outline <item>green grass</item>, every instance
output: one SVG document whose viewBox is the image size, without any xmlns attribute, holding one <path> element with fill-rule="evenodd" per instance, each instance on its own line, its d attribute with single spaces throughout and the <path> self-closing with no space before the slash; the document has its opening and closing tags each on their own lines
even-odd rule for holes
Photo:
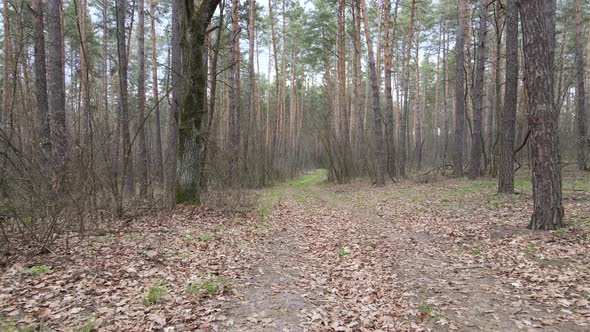
<svg viewBox="0 0 590 332">
<path fill-rule="evenodd" d="M 479 191 L 482 189 L 494 188 L 497 184 L 497 181 L 493 180 L 481 180 L 467 180 L 462 182 L 457 185 L 450 188 L 445 189 L 445 193 L 446 192 L 452 195 L 459 196 L 470 193 Z"/>
<path fill-rule="evenodd" d="M 198 238 L 200 242 L 206 242 L 214 237 L 214 234 L 212 233 L 202 233 L 204 234 L 200 234 Z"/>
<path fill-rule="evenodd" d="M 351 253 L 344 248 L 339 248 L 336 250 L 336 254 L 340 257 L 344 257 L 350 254 Z"/>
<path fill-rule="evenodd" d="M 209 276 L 199 279 L 193 279 L 188 281 L 187 286 L 187 291 L 191 294 L 204 296 L 217 294 L 224 284 L 224 280 L 221 278 L 216 276 L 208 275 Z"/>
<path fill-rule="evenodd" d="M 188 250 L 180 250 L 179 252 L 179 256 L 184 259 L 188 258 L 190 254 Z"/>
<path fill-rule="evenodd" d="M 94 327 L 93 324 L 94 324 L 92 320 L 88 320 L 83 326 L 75 330 L 75 331 L 80 332 L 89 332 L 93 331 Z"/>
<path fill-rule="evenodd" d="M 323 169 L 318 169 L 296 178 L 278 184 L 272 187 L 260 190 L 257 200 L 256 211 L 259 217 L 264 220 L 272 214 L 275 204 L 283 198 L 285 194 L 285 190 L 289 188 L 295 188 L 299 189 L 319 184 L 326 180 L 327 170 Z M 306 201 L 304 196 L 297 197 L 304 202 Z"/>
<path fill-rule="evenodd" d="M 132 232 L 125 235 L 125 238 L 130 239 L 140 239 L 144 237 L 145 236 L 141 233 L 136 232 Z"/>
<path fill-rule="evenodd" d="M 143 299 L 143 303 L 147 305 L 154 304 L 162 302 L 163 298 L 167 291 L 166 287 L 160 284 L 161 283 L 156 283 L 149 287 Z"/>
<path fill-rule="evenodd" d="M 568 190 L 570 188 L 573 190 L 583 191 L 586 192 L 590 192 L 590 182 L 581 180 L 575 180 L 570 182 L 568 181 L 565 186 Z"/>
<path fill-rule="evenodd" d="M 106 235 L 104 236 L 100 236 L 96 237 L 96 241 L 102 243 L 108 243 L 112 242 L 113 238 L 111 235 Z"/>
<path fill-rule="evenodd" d="M 194 237 L 190 234 L 187 234 L 183 235 L 181 239 L 185 241 L 190 241 L 194 240 Z"/>
<path fill-rule="evenodd" d="M 50 268 L 46 265 L 36 265 L 28 268 L 23 269 L 23 272 L 27 274 L 37 275 L 35 276 L 37 276 L 45 273 L 49 271 Z"/>
</svg>

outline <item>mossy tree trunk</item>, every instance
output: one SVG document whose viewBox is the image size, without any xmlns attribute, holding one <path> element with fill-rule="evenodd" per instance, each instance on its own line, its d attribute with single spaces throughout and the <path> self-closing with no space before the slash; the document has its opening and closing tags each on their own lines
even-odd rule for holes
<svg viewBox="0 0 590 332">
<path fill-rule="evenodd" d="M 184 90 L 184 96 L 179 106 L 179 116 L 177 158 L 177 169 L 174 192 L 175 203 L 198 203 L 200 199 L 200 166 L 204 144 L 201 133 L 204 116 L 207 111 L 206 102 L 207 74 L 206 63 L 204 59 L 205 49 L 205 39 L 208 25 L 220 1 L 216 0 L 207 1 L 203 0 L 199 2 L 183 2 L 184 8 L 180 11 L 181 19 L 182 78 Z"/>
</svg>

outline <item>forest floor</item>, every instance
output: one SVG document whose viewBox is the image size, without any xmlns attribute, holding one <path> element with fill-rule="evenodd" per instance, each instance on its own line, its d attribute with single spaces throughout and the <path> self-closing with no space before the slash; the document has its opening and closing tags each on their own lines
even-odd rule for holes
<svg viewBox="0 0 590 332">
<path fill-rule="evenodd" d="M 435 179 L 404 180 L 378 189 L 361 182 L 344 185 L 325 184 L 323 171 L 316 171 L 278 186 L 259 191 L 255 209 L 245 212 L 223 212 L 205 207 L 185 207 L 135 218 L 113 232 L 87 237 L 42 256 L 14 258 L 0 269 L 0 330 L 77 331 L 429 331 L 589 331 L 590 323 L 590 175 L 565 174 L 563 193 L 568 228 L 549 232 L 526 230 L 531 208 L 530 181 L 520 179 L 515 183 L 520 194 L 506 197 L 495 194 L 496 180 Z"/>
</svg>

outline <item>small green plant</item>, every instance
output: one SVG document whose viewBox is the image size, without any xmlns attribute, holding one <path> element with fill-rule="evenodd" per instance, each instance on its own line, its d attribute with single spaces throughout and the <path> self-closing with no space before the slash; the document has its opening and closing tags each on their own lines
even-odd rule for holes
<svg viewBox="0 0 590 332">
<path fill-rule="evenodd" d="M 435 309 L 435 308 L 433 305 L 424 303 L 421 303 L 418 307 L 418 311 L 423 314 L 431 315 L 434 313 Z"/>
<path fill-rule="evenodd" d="M 88 320 L 82 327 L 77 329 L 76 331 L 79 332 L 92 332 L 94 328 L 93 324 L 94 324 L 92 320 Z"/>
<path fill-rule="evenodd" d="M 188 258 L 189 256 L 190 255 L 188 250 L 182 250 L 179 252 L 179 256 L 184 259 Z"/>
<path fill-rule="evenodd" d="M 529 253 L 533 253 L 535 251 L 536 247 L 534 243 L 530 242 L 528 242 L 526 247 L 526 251 Z"/>
<path fill-rule="evenodd" d="M 35 265 L 24 269 L 23 272 L 27 274 L 38 275 L 44 274 L 44 273 L 48 272 L 50 268 L 46 265 Z"/>
<path fill-rule="evenodd" d="M 373 240 L 371 240 L 368 245 L 373 249 L 374 249 L 378 246 L 378 242 L 377 242 Z"/>
<path fill-rule="evenodd" d="M 139 239 L 143 238 L 143 234 L 136 232 L 131 232 L 133 233 L 126 234 L 125 237 L 129 239 Z"/>
<path fill-rule="evenodd" d="M 344 248 L 338 248 L 336 252 L 336 253 L 339 257 L 343 257 L 348 255 L 351 253 L 349 252 Z"/>
<path fill-rule="evenodd" d="M 221 232 L 225 231 L 225 227 L 223 225 L 219 225 L 221 226 L 216 227 L 215 232 Z"/>
<path fill-rule="evenodd" d="M 159 283 L 157 283 L 149 287 L 143 299 L 143 303 L 147 305 L 151 304 L 160 303 L 162 300 L 164 295 L 166 294 L 167 290 L 164 286 Z"/>
<path fill-rule="evenodd" d="M 565 234 L 567 231 L 567 229 L 565 228 L 558 228 L 555 232 L 558 234 Z"/>
<path fill-rule="evenodd" d="M 262 229 L 270 227 L 270 224 L 265 222 L 262 222 L 255 224 L 255 228 L 258 229 Z"/>
<path fill-rule="evenodd" d="M 182 240 L 187 241 L 191 241 L 195 238 L 190 234 L 186 234 L 182 236 Z"/>
<path fill-rule="evenodd" d="M 107 243 L 112 241 L 113 239 L 111 235 L 103 235 L 105 236 L 100 236 L 96 237 L 96 241 L 102 243 Z"/>
<path fill-rule="evenodd" d="M 222 278 L 215 276 L 209 275 L 203 278 L 197 279 L 192 279 L 188 281 L 187 285 L 187 289 L 189 293 L 196 295 L 212 295 L 217 293 L 221 288 L 225 284 Z"/>
<path fill-rule="evenodd" d="M 471 253 L 474 255 L 479 255 L 481 252 L 480 248 L 476 246 L 475 246 L 471 248 Z"/>
<path fill-rule="evenodd" d="M 214 237 L 214 234 L 210 233 L 204 233 L 200 235 L 199 234 L 198 240 L 202 242 L 205 242 L 209 240 Z"/>
</svg>

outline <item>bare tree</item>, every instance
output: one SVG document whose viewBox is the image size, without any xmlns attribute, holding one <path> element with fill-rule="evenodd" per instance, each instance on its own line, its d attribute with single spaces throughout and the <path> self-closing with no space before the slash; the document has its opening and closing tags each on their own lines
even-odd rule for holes
<svg viewBox="0 0 590 332">
<path fill-rule="evenodd" d="M 454 141 L 453 162 L 454 176 L 463 176 L 463 149 L 464 141 L 465 119 L 465 99 L 464 76 L 464 39 L 467 9 L 467 0 L 459 0 L 459 17 L 457 30 L 455 51 L 456 53 L 456 70 L 455 107 L 455 124 Z"/>
<path fill-rule="evenodd" d="M 585 100 L 585 66 L 583 40 L 584 40 L 583 31 L 581 0 L 575 0 L 575 13 L 576 35 L 575 60 L 576 84 L 576 106 L 577 138 L 577 142 L 576 146 L 577 150 L 577 165 L 579 170 L 587 170 L 587 151 L 588 147 L 586 122 L 587 120 Z"/>
<path fill-rule="evenodd" d="M 522 0 L 518 3 L 521 17 L 524 43 L 524 68 L 528 109 L 529 128 L 531 132 L 529 144 L 530 148 L 532 168 L 533 200 L 533 213 L 528 228 L 548 230 L 564 227 L 563 217 L 564 213 L 562 203 L 561 170 L 558 146 L 557 123 L 557 111 L 554 100 L 554 77 L 553 73 L 554 49 L 554 41 L 550 40 L 555 34 L 555 10 L 555 1 L 550 5 L 548 1 Z"/>
</svg>

